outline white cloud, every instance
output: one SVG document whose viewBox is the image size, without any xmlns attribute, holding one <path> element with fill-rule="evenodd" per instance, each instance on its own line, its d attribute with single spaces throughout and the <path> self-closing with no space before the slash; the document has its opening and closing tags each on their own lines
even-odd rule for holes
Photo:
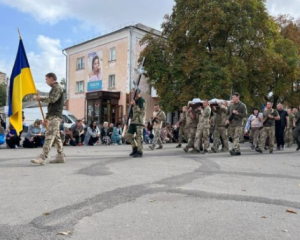
<svg viewBox="0 0 300 240">
<path fill-rule="evenodd" d="M 65 76 L 66 70 L 66 62 L 65 57 L 62 53 L 62 48 L 59 39 L 52 39 L 40 34 L 36 40 L 38 48 L 41 50 L 39 53 L 32 52 L 28 52 L 27 55 L 30 66 L 37 88 L 42 91 L 49 91 L 50 89 L 45 82 L 45 75 L 49 72 L 54 72 L 57 76 L 59 81 Z"/>
<path fill-rule="evenodd" d="M 2 3 L 15 8 L 23 12 L 28 13 L 33 16 L 36 20 L 42 23 L 46 23 L 55 24 L 61 20 L 70 19 L 77 19 L 84 24 L 77 26 L 81 29 L 89 29 L 92 25 L 97 31 L 105 29 L 108 27 L 122 24 L 130 22 L 140 22 L 155 28 L 159 28 L 165 14 L 171 12 L 174 1 L 172 0 L 113 0 L 91 0 L 87 1 L 77 0 L 41 0 L 37 1 L 27 0 L 0 0 L 0 3 Z"/>
<path fill-rule="evenodd" d="M 62 53 L 61 43 L 59 39 L 52 39 L 43 35 L 39 35 L 36 40 L 37 48 L 41 51 L 37 52 L 27 52 L 27 56 L 35 83 L 38 90 L 43 91 L 49 92 L 50 89 L 45 82 L 45 75 L 49 72 L 54 72 L 57 76 L 59 81 L 65 76 L 66 70 L 66 62 L 65 57 Z M 5 72 L 9 78 L 10 77 L 15 59 L 12 61 L 8 61 L 0 58 L 0 71 Z M 25 47 L 26 50 L 26 43 L 24 43 Z"/>
<path fill-rule="evenodd" d="M 296 18 L 299 18 L 300 16 L 300 7 L 299 9 L 300 4 L 300 0 L 267 0 L 267 7 L 269 11 L 270 14 L 276 16 L 280 14 L 287 14 L 292 16 Z"/>
</svg>

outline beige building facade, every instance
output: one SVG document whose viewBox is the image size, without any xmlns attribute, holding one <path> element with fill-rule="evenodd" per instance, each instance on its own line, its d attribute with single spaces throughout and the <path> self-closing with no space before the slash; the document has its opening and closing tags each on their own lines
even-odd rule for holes
<svg viewBox="0 0 300 240">
<path fill-rule="evenodd" d="M 64 50 L 67 61 L 67 77 L 67 109 L 75 115 L 79 119 L 86 119 L 89 124 L 92 121 L 97 121 L 100 125 L 105 121 L 114 123 L 121 122 L 124 115 L 127 114 L 130 98 L 130 91 L 133 87 L 133 81 L 137 79 L 138 75 L 135 70 L 138 66 L 138 59 L 143 48 L 140 44 L 140 40 L 148 33 L 160 35 L 160 32 L 140 24 L 137 25 L 129 26 L 105 35 L 68 48 Z M 147 82 L 147 79 L 143 76 L 140 83 L 140 88 L 143 96 L 147 102 L 147 120 L 151 117 L 154 104 L 158 101 L 156 93 Z"/>
</svg>

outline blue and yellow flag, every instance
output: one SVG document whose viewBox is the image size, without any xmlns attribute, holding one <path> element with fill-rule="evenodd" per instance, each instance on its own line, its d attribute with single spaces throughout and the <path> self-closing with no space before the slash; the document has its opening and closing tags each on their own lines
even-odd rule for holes
<svg viewBox="0 0 300 240">
<path fill-rule="evenodd" d="M 18 134 L 22 131 L 23 127 L 22 112 L 22 101 L 24 97 L 29 94 L 37 94 L 37 92 L 33 79 L 30 68 L 25 51 L 23 44 L 22 39 L 20 39 L 17 55 L 10 79 L 9 93 L 9 97 L 8 101 L 9 105 L 9 109 L 8 114 L 10 123 L 12 124 Z"/>
</svg>

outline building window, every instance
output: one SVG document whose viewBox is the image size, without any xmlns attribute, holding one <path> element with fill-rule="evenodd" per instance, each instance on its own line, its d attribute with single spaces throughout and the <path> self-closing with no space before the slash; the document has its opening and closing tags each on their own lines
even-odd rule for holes
<svg viewBox="0 0 300 240">
<path fill-rule="evenodd" d="M 109 89 L 115 88 L 115 75 L 110 75 L 109 78 Z"/>
<path fill-rule="evenodd" d="M 76 92 L 80 93 L 84 92 L 84 81 L 80 81 L 76 82 Z"/>
<path fill-rule="evenodd" d="M 115 48 L 111 48 L 110 51 L 110 59 L 109 57 L 110 61 L 115 61 L 116 59 L 116 52 Z"/>
<path fill-rule="evenodd" d="M 77 59 L 77 63 L 76 68 L 77 70 L 84 69 L 85 65 L 84 61 L 84 57 L 79 58 Z"/>
</svg>

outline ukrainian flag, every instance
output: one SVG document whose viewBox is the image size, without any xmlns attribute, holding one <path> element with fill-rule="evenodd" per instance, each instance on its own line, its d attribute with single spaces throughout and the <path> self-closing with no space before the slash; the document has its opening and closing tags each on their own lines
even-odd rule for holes
<svg viewBox="0 0 300 240">
<path fill-rule="evenodd" d="M 22 131 L 23 127 L 22 120 L 22 100 L 26 95 L 31 94 L 37 94 L 37 92 L 33 79 L 30 68 L 25 51 L 22 39 L 20 39 L 17 55 L 10 80 L 9 93 L 9 97 L 8 101 L 9 105 L 9 109 L 8 114 L 10 122 L 13 126 L 18 134 Z"/>
</svg>

